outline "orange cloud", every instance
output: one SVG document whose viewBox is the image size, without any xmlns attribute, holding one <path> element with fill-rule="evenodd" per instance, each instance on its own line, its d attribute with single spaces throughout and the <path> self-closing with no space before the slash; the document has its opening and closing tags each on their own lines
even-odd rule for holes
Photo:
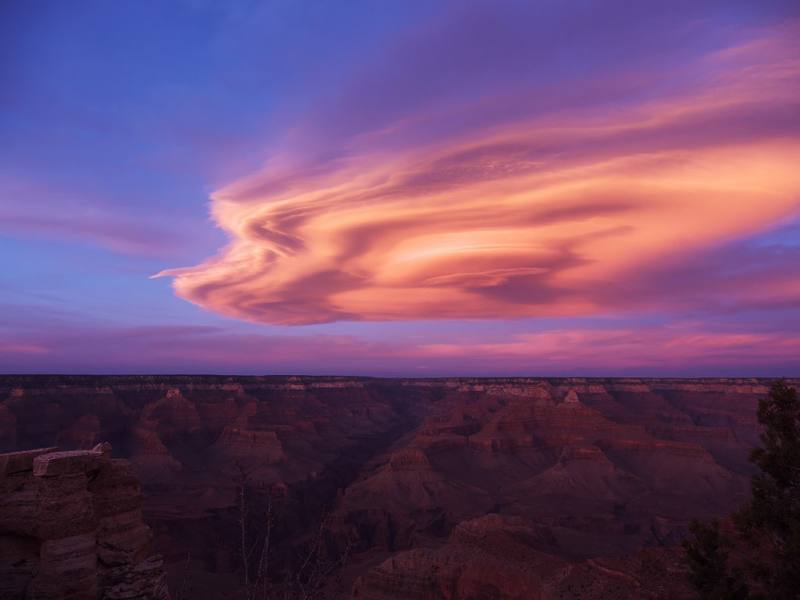
<svg viewBox="0 0 800 600">
<path fill-rule="evenodd" d="M 354 140 L 345 155 L 322 165 L 303 165 L 276 158 L 265 172 L 212 194 L 212 216 L 231 237 L 230 244 L 214 257 L 197 266 L 160 272 L 173 278 L 177 295 L 215 312 L 263 323 L 302 324 L 340 320 L 382 320 L 591 315 L 667 301 L 671 291 L 665 287 L 662 298 L 629 298 L 609 292 L 646 276 L 657 264 L 757 232 L 798 211 L 800 191 L 800 125 L 797 118 L 800 93 L 800 67 L 794 28 L 702 59 L 698 68 L 707 75 L 704 83 L 667 97 L 617 106 L 556 110 L 490 128 L 466 127 L 420 147 L 406 148 L 391 143 L 402 123 Z M 776 294 L 797 292 L 795 284 L 771 282 Z"/>
</svg>

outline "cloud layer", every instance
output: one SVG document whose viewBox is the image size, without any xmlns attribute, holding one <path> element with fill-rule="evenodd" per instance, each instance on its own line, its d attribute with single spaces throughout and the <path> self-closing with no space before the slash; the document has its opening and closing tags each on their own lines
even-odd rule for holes
<svg viewBox="0 0 800 600">
<path fill-rule="evenodd" d="M 727 330 L 687 321 L 668 325 L 608 323 L 602 326 L 579 323 L 566 327 L 502 335 L 431 336 L 423 341 L 397 334 L 390 340 L 338 334 L 300 335 L 232 332 L 217 326 L 162 326 L 108 327 L 83 323 L 59 323 L 56 331 L 35 326 L 4 329 L 0 352 L 4 373 L 114 373 L 325 374 L 394 376 L 493 375 L 601 375 L 690 376 L 697 375 L 778 376 L 797 373 L 800 368 L 800 342 L 796 336 L 786 336 L 783 331 L 743 328 Z"/>
<path fill-rule="evenodd" d="M 332 321 L 584 316 L 644 311 L 795 302 L 800 300 L 800 286 L 792 269 L 776 268 L 775 261 L 755 260 L 745 271 L 735 262 L 744 254 L 720 256 L 720 248 L 796 216 L 800 207 L 800 26 L 790 21 L 729 44 L 701 50 L 689 61 L 675 48 L 671 60 L 662 60 L 658 44 L 645 48 L 654 58 L 620 66 L 611 59 L 594 72 L 566 67 L 518 84 L 519 65 L 492 82 L 491 93 L 444 86 L 433 95 L 421 90 L 424 101 L 408 100 L 405 112 L 392 104 L 383 112 L 367 111 L 362 119 L 335 104 L 317 113 L 285 148 L 275 152 L 264 171 L 213 194 L 212 217 L 232 240 L 218 255 L 195 267 L 168 270 L 179 296 L 215 312 L 252 321 L 276 324 L 306 324 Z M 368 71 L 343 94 L 353 108 L 359 90 L 375 77 Z M 387 73 L 401 72 L 387 55 Z"/>
</svg>

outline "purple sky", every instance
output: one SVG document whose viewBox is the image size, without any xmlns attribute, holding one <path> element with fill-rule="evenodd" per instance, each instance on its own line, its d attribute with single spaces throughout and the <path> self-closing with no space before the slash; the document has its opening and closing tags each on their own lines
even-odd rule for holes
<svg viewBox="0 0 800 600">
<path fill-rule="evenodd" d="M 9 0 L 0 8 L 0 372 L 442 375 L 800 375 L 800 6 L 796 1 L 643 3 L 615 1 L 470 2 L 132 1 L 32 2 Z"/>
</svg>

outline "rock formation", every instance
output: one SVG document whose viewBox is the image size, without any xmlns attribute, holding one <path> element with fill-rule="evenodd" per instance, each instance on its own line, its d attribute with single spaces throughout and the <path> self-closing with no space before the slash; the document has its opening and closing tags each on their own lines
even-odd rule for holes
<svg viewBox="0 0 800 600">
<path fill-rule="evenodd" d="M 694 596 L 685 579 L 685 570 L 677 553 L 666 549 L 646 549 L 622 559 L 601 558 L 572 562 L 560 558 L 556 553 L 555 541 L 545 529 L 529 525 L 524 520 L 491 514 L 457 525 L 447 543 L 436 549 L 417 549 L 397 554 L 369 572 L 355 583 L 352 596 L 354 600 L 453 600 L 479 598 L 495 600 L 551 600 L 591 598 L 610 600 L 691 600 Z"/>
<path fill-rule="evenodd" d="M 141 509 L 142 501 L 138 481 L 128 460 L 110 458 L 110 444 L 101 444 L 90 450 L 59 451 L 55 448 L 45 448 L 0 455 L 0 599 L 32 600 L 169 600 L 161 557 L 152 552 L 152 532 L 144 522 Z"/>
<path fill-rule="evenodd" d="M 329 527 L 328 550 L 350 548 L 350 560 L 341 575 L 360 598 L 387 600 L 406 598 L 682 598 L 679 555 L 675 549 L 691 519 L 727 514 L 747 500 L 751 467 L 746 456 L 759 437 L 754 408 L 770 382 L 756 379 L 561 379 L 529 378 L 378 379 L 335 377 L 236 377 L 142 376 L 118 377 L 0 376 L 0 450 L 23 450 L 51 446 L 83 450 L 100 440 L 109 440 L 142 481 L 144 514 L 170 574 L 179 583 L 188 569 L 188 589 L 215 599 L 241 582 L 237 493 L 243 481 L 251 488 L 254 516 L 268 495 L 277 518 L 272 541 L 275 574 L 299 555 L 325 513 Z M 39 539 L 25 533 L 12 547 L 40 558 Z M 3 582 L 26 577 L 27 560 Z"/>
</svg>

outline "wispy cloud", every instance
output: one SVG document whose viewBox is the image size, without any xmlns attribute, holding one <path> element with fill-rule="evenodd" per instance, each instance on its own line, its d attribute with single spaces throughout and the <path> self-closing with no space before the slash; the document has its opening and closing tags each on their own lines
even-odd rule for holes
<svg viewBox="0 0 800 600">
<path fill-rule="evenodd" d="M 164 225 L 156 215 L 145 217 L 113 211 L 103 207 L 103 203 L 79 194 L 52 189 L 43 184 L 0 176 L 0 234 L 17 237 L 75 242 L 108 250 L 120 254 L 144 257 L 175 257 L 187 242 L 186 233 Z"/>
<path fill-rule="evenodd" d="M 607 323 L 602 326 L 581 323 L 555 324 L 546 329 L 532 330 L 530 323 L 518 323 L 518 332 L 510 335 L 465 333 L 372 338 L 351 334 L 309 333 L 305 330 L 261 332 L 233 332 L 217 326 L 180 326 L 164 324 L 130 327 L 85 322 L 29 312 L 27 321 L 1 331 L 0 372 L 182 373 L 301 374 L 422 375 L 695 375 L 786 375 L 800 370 L 800 338 L 782 331 L 764 331 L 746 324 L 720 329 L 699 322 L 683 321 L 667 325 Z M 41 328 L 39 321 L 51 323 L 51 327 Z"/>
</svg>

